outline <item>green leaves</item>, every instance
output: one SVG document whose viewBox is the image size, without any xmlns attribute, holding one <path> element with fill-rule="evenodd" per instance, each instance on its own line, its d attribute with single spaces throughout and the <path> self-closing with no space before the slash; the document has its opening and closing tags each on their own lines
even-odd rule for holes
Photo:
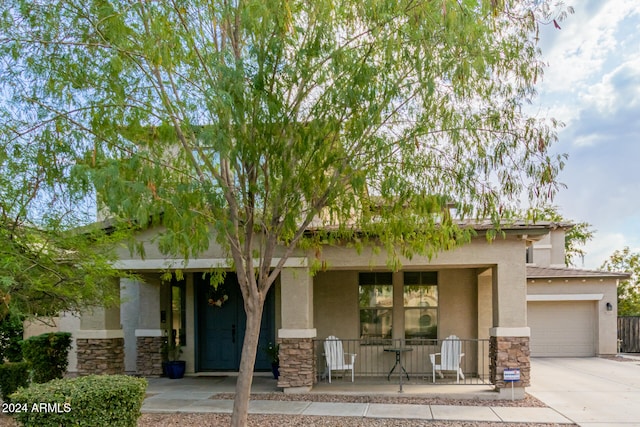
<svg viewBox="0 0 640 427">
<path fill-rule="evenodd" d="M 318 247 L 325 240 L 308 231 L 331 227 L 343 242 L 355 239 L 389 249 L 394 254 L 434 253 L 468 241 L 471 232 L 459 229 L 457 219 L 491 217 L 494 222 L 518 208 L 523 191 L 534 205 L 550 200 L 560 186 L 556 180 L 565 158 L 548 155 L 558 123 L 527 116 L 520 107 L 534 95 L 534 84 L 543 67 L 532 33 L 537 29 L 532 8 L 548 14 L 547 3 L 536 6 L 502 2 L 333 1 L 153 2 L 63 0 L 53 3 L 12 0 L 2 22 L 2 56 L 8 66 L 0 72 L 0 83 L 13 101 L 3 120 L 5 138 L 21 146 L 32 137 L 40 143 L 55 141 L 67 155 L 68 174 L 94 186 L 101 204 L 112 214 L 141 226 L 164 225 L 157 242 L 164 253 L 189 257 L 209 248 L 212 238 L 225 247 L 247 282 L 265 291 L 280 269 L 269 270 L 277 246 L 286 258 L 297 246 Z M 261 260 L 261 272 L 252 271 L 256 252 Z M 57 158 L 58 148 L 45 151 L 47 159 Z M 454 206 L 459 218 L 448 214 Z"/>
<path fill-rule="evenodd" d="M 628 246 L 620 250 L 616 250 L 601 267 L 602 270 L 610 271 L 630 273 L 631 277 L 627 280 L 623 280 L 619 282 L 617 290 L 618 298 L 618 316 L 640 316 L 640 253 L 632 252 Z"/>
</svg>

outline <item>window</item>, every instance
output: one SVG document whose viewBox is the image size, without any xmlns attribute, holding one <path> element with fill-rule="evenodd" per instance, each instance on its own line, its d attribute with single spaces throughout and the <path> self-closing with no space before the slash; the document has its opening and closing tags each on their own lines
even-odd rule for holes
<svg viewBox="0 0 640 427">
<path fill-rule="evenodd" d="M 176 345 L 185 346 L 186 342 L 185 325 L 186 327 L 186 297 L 185 299 L 186 290 L 184 281 L 177 281 L 173 280 L 171 288 L 171 300 L 172 318 L 171 339 Z"/>
<path fill-rule="evenodd" d="M 405 320 L 405 338 L 437 339 L 438 311 L 438 297 L 437 272 L 404 272 L 404 286 L 403 293 Z"/>
<path fill-rule="evenodd" d="M 393 299 L 392 273 L 359 273 L 359 301 L 360 323 L 360 338 L 391 338 Z"/>
</svg>

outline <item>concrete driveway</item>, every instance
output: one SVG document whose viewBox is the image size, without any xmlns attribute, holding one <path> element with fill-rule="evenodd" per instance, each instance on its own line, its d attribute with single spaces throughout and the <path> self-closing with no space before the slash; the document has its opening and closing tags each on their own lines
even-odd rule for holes
<svg viewBox="0 0 640 427">
<path fill-rule="evenodd" d="M 599 358 L 533 358 L 531 362 L 531 387 L 526 391 L 569 419 L 581 426 L 595 427 L 608 426 L 640 426 L 640 358 L 632 359 L 623 362 Z"/>
</svg>

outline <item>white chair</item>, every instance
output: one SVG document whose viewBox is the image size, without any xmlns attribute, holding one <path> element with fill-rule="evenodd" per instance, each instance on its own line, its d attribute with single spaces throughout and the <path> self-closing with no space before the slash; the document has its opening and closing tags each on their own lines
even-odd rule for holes
<svg viewBox="0 0 640 427">
<path fill-rule="evenodd" d="M 329 384 L 331 381 L 332 371 L 344 371 L 351 370 L 352 383 L 354 381 L 354 367 L 356 354 L 352 353 L 344 353 L 343 348 L 342 341 L 338 338 L 334 336 L 328 336 L 324 343 L 324 353 L 326 364 L 328 378 Z"/>
<path fill-rule="evenodd" d="M 450 335 L 443 341 L 440 353 L 430 354 L 430 358 L 432 366 L 432 379 L 435 384 L 435 373 L 438 372 L 440 378 L 444 378 L 443 371 L 455 371 L 457 376 L 457 383 L 459 383 L 460 378 L 465 379 L 461 366 L 462 358 L 465 354 L 461 352 L 461 341 L 456 335 Z M 439 363 L 437 363 L 437 356 L 439 356 Z"/>
</svg>

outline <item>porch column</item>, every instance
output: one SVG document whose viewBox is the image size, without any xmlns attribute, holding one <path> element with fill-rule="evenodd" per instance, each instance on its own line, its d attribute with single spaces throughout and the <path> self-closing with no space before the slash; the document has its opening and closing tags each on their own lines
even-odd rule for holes
<svg viewBox="0 0 640 427">
<path fill-rule="evenodd" d="M 308 392 L 313 385 L 315 376 L 313 341 L 317 334 L 313 324 L 313 280 L 307 267 L 284 268 L 280 274 L 281 296 L 281 310 L 282 328 L 278 330 L 278 342 L 280 346 L 280 374 L 277 387 L 282 387 L 286 393 Z"/>
<path fill-rule="evenodd" d="M 477 309 L 478 313 L 477 322 L 478 326 L 477 333 L 478 340 L 482 340 L 478 347 L 477 360 L 482 362 L 484 366 L 478 369 L 480 377 L 484 380 L 489 380 L 489 373 L 487 369 L 487 358 L 489 354 L 489 342 L 490 337 L 489 332 L 493 324 L 492 284 L 492 269 L 489 268 L 484 270 L 479 271 L 477 277 Z"/>
<path fill-rule="evenodd" d="M 530 329 L 527 325 L 526 312 L 526 270 L 523 257 L 522 261 L 505 262 L 492 267 L 493 328 L 490 329 L 490 380 L 502 397 L 511 399 L 511 384 L 504 381 L 504 369 L 520 369 L 520 380 L 514 383 L 514 396 L 519 399 L 525 398 L 525 387 L 530 386 Z"/>
<path fill-rule="evenodd" d="M 138 292 L 139 296 L 137 329 L 135 329 L 136 347 L 136 371 L 138 375 L 149 376 L 160 376 L 162 373 L 162 349 L 166 333 L 161 327 L 166 325 L 166 320 L 169 313 L 165 313 L 165 324 L 161 324 L 161 281 L 158 279 L 145 282 L 138 282 Z"/>
<path fill-rule="evenodd" d="M 120 307 L 110 308 L 96 307 L 83 312 L 80 319 L 80 328 L 75 335 L 77 347 L 77 371 L 79 375 L 100 374 L 124 374 L 124 336 L 120 322 Z M 115 282 L 113 286 L 119 286 Z"/>
</svg>

